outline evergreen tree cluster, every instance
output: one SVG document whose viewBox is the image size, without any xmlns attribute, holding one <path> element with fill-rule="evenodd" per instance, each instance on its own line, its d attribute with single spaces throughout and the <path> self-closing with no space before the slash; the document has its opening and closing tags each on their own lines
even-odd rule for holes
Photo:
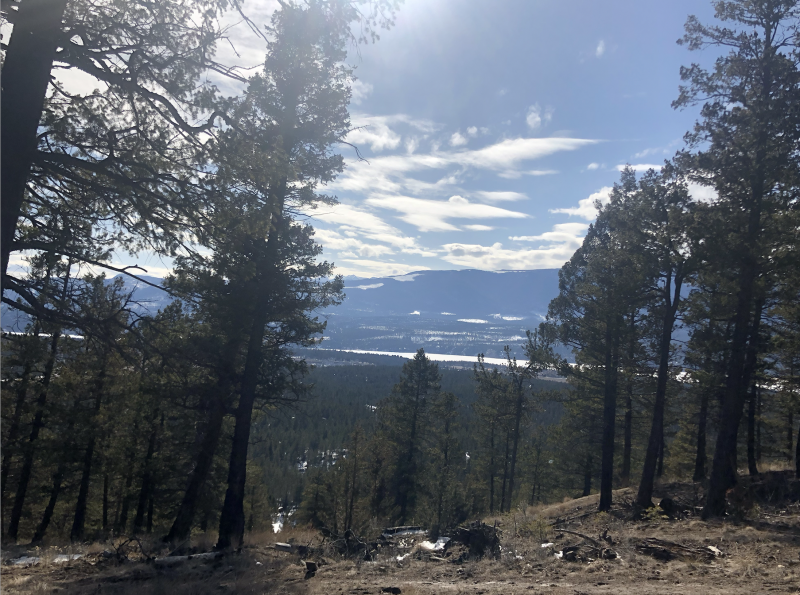
<svg viewBox="0 0 800 595">
<path fill-rule="evenodd" d="M 167 541 L 184 543 L 194 526 L 218 519 L 218 548 L 240 547 L 247 521 L 244 502 L 248 488 L 248 453 L 254 416 L 308 395 L 307 366 L 291 349 L 315 344 L 326 325 L 315 312 L 341 302 L 343 282 L 321 255 L 312 227 L 302 222 L 302 214 L 336 200 L 320 191 L 342 171 L 344 157 L 336 150 L 350 130 L 348 108 L 353 71 L 344 65 L 347 43 L 357 42 L 350 25 L 360 22 L 363 41 L 392 24 L 395 1 L 323 0 L 281 4 L 267 25 L 252 23 L 238 1 L 216 0 L 196 2 L 26 0 L 2 3 L 3 20 L 14 28 L 3 50 L 2 143 L 2 284 L 4 304 L 27 315 L 32 322 L 24 334 L 3 336 L 3 533 L 12 541 L 24 534 L 39 542 L 68 506 L 71 540 L 168 524 Z M 174 258 L 175 267 L 163 285 L 175 300 L 155 316 L 142 316 L 119 278 L 109 282 L 97 269 L 131 275 L 140 268 L 114 266 L 115 252 L 144 250 Z M 214 59 L 215 44 L 227 36 L 220 20 L 233 9 L 262 37 L 267 53 L 262 69 L 255 74 Z M 88 94 L 74 94 L 50 74 L 63 68 L 89 74 L 102 88 Z M 225 98 L 209 80 L 209 73 L 238 84 L 239 94 Z M 27 258 L 25 275 L 8 268 L 12 253 Z"/>
</svg>

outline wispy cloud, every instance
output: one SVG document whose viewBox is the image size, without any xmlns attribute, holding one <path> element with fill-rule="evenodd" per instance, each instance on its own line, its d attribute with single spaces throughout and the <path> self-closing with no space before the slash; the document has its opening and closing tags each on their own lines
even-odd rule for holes
<svg viewBox="0 0 800 595">
<path fill-rule="evenodd" d="M 373 92 L 373 85 L 357 79 L 351 83 L 351 90 L 352 94 L 351 101 L 354 105 L 359 105 Z"/>
<path fill-rule="evenodd" d="M 481 191 L 474 193 L 474 195 L 491 202 L 514 201 L 527 200 L 528 196 L 522 193 L 511 191 Z"/>
<path fill-rule="evenodd" d="M 594 162 L 592 163 L 591 163 L 587 166 L 587 170 L 595 170 L 599 169 L 600 165 L 598 163 Z"/>
<path fill-rule="evenodd" d="M 606 50 L 606 46 L 605 41 L 601 39 L 598 43 L 595 50 L 595 55 L 598 59 L 599 58 L 603 56 Z"/>
<path fill-rule="evenodd" d="M 588 228 L 588 224 L 580 223 L 562 223 L 554 225 L 553 230 L 539 235 L 527 236 L 511 236 L 509 239 L 513 241 L 518 241 L 531 242 L 535 241 L 555 243 L 570 244 L 574 245 L 573 250 L 579 247 L 583 236 Z"/>
<path fill-rule="evenodd" d="M 426 270 L 430 267 L 401 263 L 364 259 L 343 259 L 336 262 L 336 273 L 344 275 L 351 275 L 361 277 L 382 277 L 398 275 L 404 275 L 415 271 Z"/>
<path fill-rule="evenodd" d="M 572 216 L 577 216 L 587 220 L 594 220 L 597 215 L 597 210 L 594 204 L 598 201 L 602 204 L 607 204 L 611 197 L 609 197 L 612 187 L 607 186 L 602 188 L 588 197 L 579 201 L 579 206 L 570 208 L 552 209 L 548 212 L 566 214 Z"/>
<path fill-rule="evenodd" d="M 471 203 L 465 198 L 457 195 L 451 197 L 446 201 L 432 200 L 401 196 L 370 197 L 366 202 L 372 206 L 396 211 L 400 213 L 399 218 L 407 223 L 416 227 L 420 232 L 437 231 L 457 231 L 458 227 L 447 221 L 451 219 L 477 219 L 481 220 L 503 218 L 528 218 L 527 214 L 478 203 Z"/>
</svg>

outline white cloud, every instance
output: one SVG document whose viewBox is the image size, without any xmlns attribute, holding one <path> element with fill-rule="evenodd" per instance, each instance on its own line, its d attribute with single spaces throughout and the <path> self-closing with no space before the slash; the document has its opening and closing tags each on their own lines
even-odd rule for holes
<svg viewBox="0 0 800 595">
<path fill-rule="evenodd" d="M 372 151 L 379 152 L 388 149 L 392 150 L 398 147 L 402 139 L 402 135 L 395 129 L 399 127 L 410 128 L 418 132 L 429 134 L 439 129 L 438 125 L 431 121 L 422 119 L 416 119 L 404 114 L 397 114 L 386 116 L 372 116 L 353 112 L 352 119 L 355 129 L 347 136 L 346 140 L 355 145 L 369 145 Z"/>
<path fill-rule="evenodd" d="M 555 172 L 551 170 L 526 170 L 519 168 L 524 162 L 542 158 L 559 152 L 572 151 L 599 142 L 595 140 L 556 137 L 552 138 L 525 138 L 509 139 L 475 150 L 468 149 L 440 151 L 436 148 L 430 153 L 397 154 L 371 158 L 369 162 L 359 161 L 351 162 L 343 173 L 329 188 L 367 194 L 378 193 L 386 194 L 408 192 L 418 194 L 422 192 L 444 194 L 458 181 L 460 172 L 468 168 L 493 171 L 504 177 L 518 177 L 522 175 L 545 175 Z M 412 177 L 415 172 L 431 172 L 457 168 L 457 172 L 448 175 L 435 182 L 429 182 Z"/>
<path fill-rule="evenodd" d="M 355 145 L 369 145 L 372 151 L 376 152 L 380 152 L 386 149 L 394 149 L 401 143 L 401 136 L 390 128 L 384 119 L 379 117 L 374 117 L 358 123 L 358 127 L 349 133 L 346 138 L 347 141 Z"/>
<path fill-rule="evenodd" d="M 540 241 L 573 245 L 575 250 L 579 247 L 583 239 L 583 235 L 588 228 L 588 224 L 580 223 L 562 223 L 554 225 L 553 230 L 539 235 L 529 236 L 511 236 L 509 239 L 513 241 Z"/>
<path fill-rule="evenodd" d="M 428 270 L 428 267 L 417 265 L 362 259 L 344 259 L 336 263 L 336 274 L 351 275 L 368 278 L 375 277 L 384 277 L 396 275 L 404 275 L 411 272 L 423 270 Z"/>
<path fill-rule="evenodd" d="M 587 166 L 587 170 L 597 170 L 600 166 L 598 163 L 594 162 L 592 163 L 591 163 Z"/>
<path fill-rule="evenodd" d="M 537 104 L 529 106 L 526 118 L 526 123 L 531 130 L 536 130 L 544 124 L 548 123 L 552 118 L 553 112 L 552 108 L 543 109 Z"/>
<path fill-rule="evenodd" d="M 466 131 L 469 136 L 473 137 L 477 136 L 478 130 L 478 128 L 474 126 L 469 126 Z"/>
<path fill-rule="evenodd" d="M 630 167 L 633 171 L 638 172 L 644 172 L 653 169 L 659 171 L 663 168 L 663 164 L 643 164 L 620 164 L 615 167 L 619 171 L 623 171 L 626 167 Z"/>
<path fill-rule="evenodd" d="M 525 270 L 547 268 L 558 268 L 571 257 L 576 249 L 571 245 L 556 244 L 547 248 L 514 250 L 504 248 L 501 243 L 496 243 L 491 246 L 472 244 L 453 243 L 442 246 L 445 251 L 442 259 L 455 265 L 486 270 Z"/>
<path fill-rule="evenodd" d="M 366 245 L 362 242 L 357 244 L 347 244 L 339 234 L 343 234 L 349 238 L 362 238 L 387 244 L 407 254 L 417 254 L 423 256 L 434 256 L 435 252 L 428 251 L 420 247 L 415 238 L 404 235 L 401 231 L 385 222 L 379 217 L 374 214 L 347 204 L 338 204 L 312 216 L 328 224 L 339 225 L 338 232 L 332 232 L 316 228 L 316 236 L 322 239 L 323 246 L 334 250 L 341 249 L 357 250 Z M 378 250 L 374 246 L 370 249 Z"/>
<path fill-rule="evenodd" d="M 418 316 L 420 315 L 420 311 L 416 310 L 414 311 L 409 313 L 409 315 L 414 315 Z"/>
<path fill-rule="evenodd" d="M 321 229 L 315 229 L 315 236 L 325 249 L 338 251 L 345 250 L 354 256 L 357 254 L 358 256 L 372 258 L 378 258 L 382 256 L 394 254 L 394 250 L 388 246 L 377 244 L 367 244 L 354 237 L 346 237 L 333 230 Z"/>
<path fill-rule="evenodd" d="M 557 209 L 550 209 L 549 212 L 554 213 L 561 213 L 573 216 L 573 215 L 581 217 L 587 220 L 592 220 L 596 218 L 597 210 L 594 203 L 599 200 L 603 204 L 607 204 L 611 198 L 609 197 L 612 187 L 607 186 L 602 188 L 597 192 L 590 195 L 588 198 L 580 200 L 578 207 Z"/>
<path fill-rule="evenodd" d="M 718 194 L 715 188 L 711 186 L 706 186 L 693 182 L 689 182 L 687 186 L 689 194 L 693 199 L 699 202 L 705 202 L 710 203 L 716 201 L 718 198 Z"/>
<path fill-rule="evenodd" d="M 605 42 L 604 40 L 600 40 L 595 50 L 595 54 L 597 58 L 599 58 L 603 56 L 605 52 L 606 47 Z"/>
<path fill-rule="evenodd" d="M 511 201 L 527 200 L 528 196 L 522 193 L 510 191 L 480 191 L 475 193 L 475 195 L 492 202 Z"/>
<path fill-rule="evenodd" d="M 495 227 L 478 224 L 472 224 L 462 226 L 466 229 L 474 231 L 490 231 L 496 228 L 493 228 Z"/>
<path fill-rule="evenodd" d="M 478 203 L 471 203 L 461 196 L 455 195 L 446 201 L 432 200 L 401 196 L 374 196 L 365 201 L 370 205 L 399 212 L 402 220 L 416 227 L 421 231 L 454 231 L 459 229 L 446 221 L 450 219 L 474 219 L 507 218 L 528 218 L 527 214 Z"/>
<path fill-rule="evenodd" d="M 352 96 L 351 101 L 355 106 L 360 104 L 373 92 L 373 85 L 357 79 L 351 83 L 351 88 Z"/>
<path fill-rule="evenodd" d="M 456 147 L 465 145 L 468 143 L 468 139 L 459 132 L 455 132 L 450 138 L 449 142 L 450 146 Z"/>
</svg>

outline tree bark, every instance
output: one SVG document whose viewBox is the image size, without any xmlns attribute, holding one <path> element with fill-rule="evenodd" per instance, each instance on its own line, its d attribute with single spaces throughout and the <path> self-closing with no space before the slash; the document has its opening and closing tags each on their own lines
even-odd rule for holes
<svg viewBox="0 0 800 595">
<path fill-rule="evenodd" d="M 171 529 L 165 540 L 171 543 L 184 542 L 190 535 L 198 496 L 209 474 L 222 429 L 225 412 L 225 404 L 222 394 L 211 397 L 209 416 L 194 466 L 190 474 L 188 483 Z M 152 501 L 152 489 L 146 493 L 140 492 L 140 506 L 143 498 Z"/>
<path fill-rule="evenodd" d="M 653 488 L 659 460 L 663 461 L 664 418 L 671 349 L 671 339 L 677 311 L 681 296 L 682 274 L 679 268 L 675 273 L 674 284 L 674 296 L 672 289 L 672 270 L 668 271 L 665 281 L 664 293 L 665 297 L 664 310 L 659 348 L 659 362 L 653 418 L 643 470 L 636 501 L 637 505 L 642 508 L 649 508 L 653 506 L 652 500 Z M 663 471 L 663 462 L 659 465 Z"/>
<path fill-rule="evenodd" d="M 93 423 L 97 418 L 101 409 L 107 368 L 106 354 L 101 361 L 101 367 L 95 385 L 95 397 L 93 421 L 90 425 L 90 437 L 85 451 L 81 479 L 72 528 L 70 534 L 71 541 L 82 541 L 85 536 L 85 525 L 92 466 L 97 438 L 97 434 Z"/>
<path fill-rule="evenodd" d="M 632 399 L 634 388 L 634 379 L 635 377 L 633 364 L 635 355 L 635 315 L 631 313 L 629 330 L 630 336 L 630 340 L 628 352 L 628 363 L 629 369 L 628 374 L 625 416 L 624 419 L 623 455 L 621 475 L 621 483 L 622 487 L 627 487 L 630 485 L 631 465 L 632 443 Z"/>
<path fill-rule="evenodd" d="M 787 416 L 787 432 L 786 436 L 787 452 L 787 460 L 791 462 L 793 447 L 793 424 L 794 426 L 793 412 L 790 407 Z"/>
<path fill-rule="evenodd" d="M 585 497 L 591 494 L 592 475 L 593 469 L 593 459 L 591 453 L 588 453 L 584 468 L 584 482 L 582 496 Z"/>
<path fill-rule="evenodd" d="M 226 493 L 220 519 L 217 549 L 240 548 L 243 540 L 245 523 L 243 502 L 245 493 L 247 455 L 252 419 L 252 414 L 258 382 L 258 375 L 264 356 L 263 349 L 264 333 L 268 319 L 268 308 L 266 304 L 261 304 L 254 310 L 241 385 L 239 400 L 235 415 L 234 435 L 232 444 Z M 259 279 L 260 290 L 258 294 L 266 297 L 271 292 L 276 292 L 274 273 L 277 262 L 279 244 L 285 227 L 288 223 L 283 212 L 285 199 L 287 192 L 287 179 L 282 177 L 272 198 L 273 222 L 267 241 L 261 279 Z"/>
<path fill-rule="evenodd" d="M 154 422 L 158 415 L 158 410 L 155 411 L 152 427 L 148 442 L 148 446 L 143 465 L 143 470 L 141 486 L 139 493 L 136 512 L 133 524 L 133 530 L 134 534 L 138 533 L 141 529 L 143 525 L 147 500 L 151 493 L 152 487 L 152 475 L 151 462 L 155 452 L 158 425 Z M 162 416 L 162 425 L 163 423 L 163 414 Z"/>
<path fill-rule="evenodd" d="M 798 429 L 798 433 L 796 442 L 795 459 L 796 478 L 800 479 L 800 426 Z"/>
<path fill-rule="evenodd" d="M 747 445 L 748 471 L 751 476 L 758 475 L 758 471 L 756 459 L 755 437 L 756 419 L 757 384 L 753 382 L 750 394 L 748 410 Z"/>
<path fill-rule="evenodd" d="M 524 376 L 518 379 L 515 383 L 516 395 L 514 428 L 509 475 L 509 484 L 506 511 L 510 511 L 513 498 L 515 474 L 522 416 L 523 415 L 525 395 L 524 386 Z"/>
<path fill-rule="evenodd" d="M 756 362 L 758 337 L 763 300 L 757 303 L 754 312 L 750 313 L 755 280 L 755 266 L 748 268 L 747 273 L 742 276 L 733 336 L 730 346 L 730 355 L 724 395 L 721 407 L 719 429 L 705 506 L 702 513 L 702 519 L 723 515 L 725 511 L 727 490 L 736 484 L 737 469 L 736 464 L 738 429 L 742 417 L 746 388 L 749 386 Z"/>
<path fill-rule="evenodd" d="M 619 356 L 619 322 L 615 319 L 607 321 L 606 330 L 606 342 L 603 423 L 603 431 L 601 459 L 601 477 L 600 498 L 598 510 L 606 512 L 610 510 L 612 502 L 613 479 L 617 386 L 617 372 Z"/>
<path fill-rule="evenodd" d="M 697 446 L 695 462 L 695 468 L 692 481 L 699 482 L 706 480 L 706 462 L 707 456 L 706 452 L 707 446 L 707 424 L 708 416 L 709 396 L 708 389 L 702 391 L 700 413 L 698 423 L 697 442 Z"/>
<path fill-rule="evenodd" d="M 14 412 L 9 427 L 6 441 L 3 447 L 2 467 L 0 471 L 0 502 L 5 503 L 6 486 L 11 464 L 12 455 L 15 449 L 14 446 L 17 442 L 20 436 L 20 423 L 22 414 L 27 396 L 28 388 L 30 381 L 32 362 L 30 358 L 26 358 L 21 377 L 20 387 L 17 390 L 17 398 L 15 403 Z M 37 341 L 39 336 L 39 326 L 38 321 L 34 326 L 34 331 L 33 336 Z"/>
<path fill-rule="evenodd" d="M 0 210 L 0 253 L 3 279 L 6 274 L 18 219 L 20 215 L 27 181 L 35 154 L 37 142 L 37 134 L 57 47 L 62 40 L 62 21 L 68 0 L 24 0 L 19 5 L 2 69 L 2 95 L 0 110 L 0 193 L 2 200 Z"/>
<path fill-rule="evenodd" d="M 43 421 L 49 386 L 51 381 L 56 361 L 60 336 L 60 330 L 56 330 L 53 334 L 51 339 L 49 356 L 46 364 L 42 381 L 42 387 L 36 402 L 36 410 L 30 435 L 23 451 L 23 461 L 7 534 L 10 539 L 16 541 L 29 481 L 32 473 L 36 443 L 41 429 L 44 425 Z M 66 278 L 64 284 L 66 293 L 67 282 Z"/>
</svg>

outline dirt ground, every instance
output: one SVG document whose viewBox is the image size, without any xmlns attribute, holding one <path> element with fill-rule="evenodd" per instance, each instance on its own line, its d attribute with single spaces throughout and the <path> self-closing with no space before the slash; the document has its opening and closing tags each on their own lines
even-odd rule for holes
<svg viewBox="0 0 800 595">
<path fill-rule="evenodd" d="M 63 562 L 65 550 L 28 551 L 42 561 L 30 566 L 8 564 L 10 555 L 24 552 L 3 551 L 2 593 L 14 594 L 55 593 L 75 595 L 136 593 L 173 595 L 204 594 L 378 594 L 532 594 L 575 595 L 602 594 L 717 594 L 800 593 L 800 503 L 785 500 L 771 505 L 761 503 L 739 520 L 704 522 L 696 515 L 696 495 L 690 485 L 674 484 L 660 487 L 658 498 L 668 496 L 686 510 L 670 520 L 656 511 L 639 520 L 631 520 L 632 490 L 615 491 L 615 508 L 608 514 L 596 514 L 597 495 L 547 507 L 526 509 L 484 521 L 501 529 L 501 553 L 498 559 L 465 560 L 454 542 L 444 551 L 430 553 L 408 538 L 399 547 L 380 550 L 374 561 L 340 555 L 322 543 L 322 537 L 307 530 L 295 530 L 275 536 L 255 536 L 243 551 L 212 560 L 190 559 L 170 565 L 142 560 L 136 543 L 122 547 L 128 558 L 113 555 L 115 544 L 97 544 L 83 551 L 82 558 Z M 319 565 L 315 573 L 309 577 L 299 555 L 274 549 L 275 538 L 316 548 L 307 558 Z"/>
</svg>

